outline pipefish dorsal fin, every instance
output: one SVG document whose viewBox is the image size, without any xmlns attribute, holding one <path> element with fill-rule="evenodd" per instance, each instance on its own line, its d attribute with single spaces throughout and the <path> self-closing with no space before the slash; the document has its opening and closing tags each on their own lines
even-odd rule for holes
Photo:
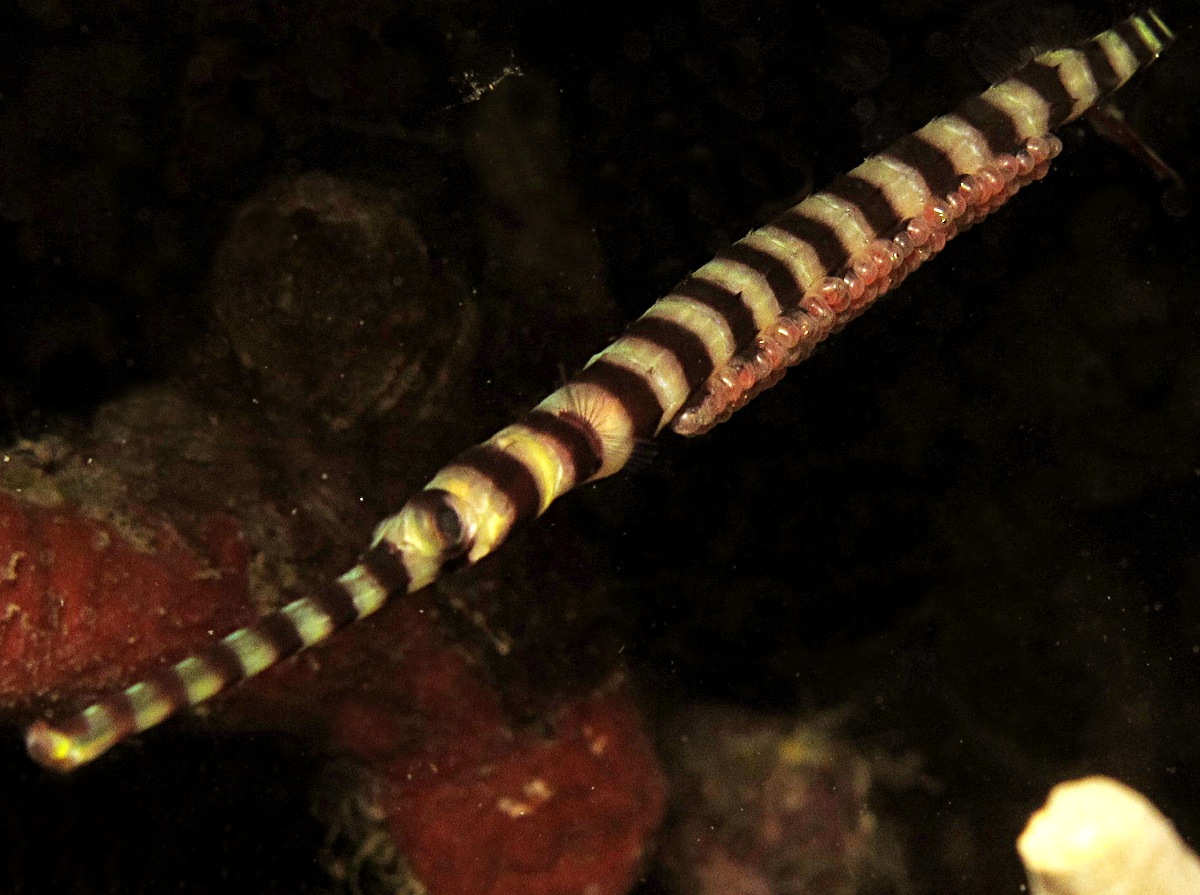
<svg viewBox="0 0 1200 895">
<path fill-rule="evenodd" d="M 967 55 L 975 71 L 992 83 L 1003 81 L 1041 54 L 1056 48 L 1078 44 L 1105 26 L 1105 16 L 1100 10 L 1063 3 L 1044 4 L 1025 0 L 995 0 L 970 12 L 959 29 L 959 43 L 968 48 Z M 1156 179 L 1170 184 L 1162 197 L 1167 213 L 1177 217 L 1186 215 L 1191 206 L 1190 192 L 1183 178 L 1143 137 L 1126 119 L 1114 101 L 1098 103 L 1082 116 L 1096 134 L 1124 150 L 1149 170 Z"/>
<path fill-rule="evenodd" d="M 958 27 L 955 43 L 965 48 L 972 68 L 989 83 L 995 84 L 1007 79 L 1041 54 L 1055 49 L 1080 44 L 1109 25 L 1112 21 L 1098 10 L 1081 8 L 1065 3 L 1041 3 L 1028 0 L 994 0 L 969 12 Z"/>
</svg>

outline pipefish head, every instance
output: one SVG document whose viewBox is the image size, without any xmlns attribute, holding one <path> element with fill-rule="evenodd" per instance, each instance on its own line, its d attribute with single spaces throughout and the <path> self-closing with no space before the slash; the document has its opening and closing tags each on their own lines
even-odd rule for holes
<svg viewBox="0 0 1200 895">
<path fill-rule="evenodd" d="M 423 588 L 438 578 L 444 566 L 468 553 L 474 541 L 476 528 L 466 505 L 454 495 L 440 488 L 427 488 L 415 494 L 401 510 L 381 523 L 376 530 L 373 546 L 384 544 L 402 561 L 408 577 L 408 592 Z"/>
</svg>

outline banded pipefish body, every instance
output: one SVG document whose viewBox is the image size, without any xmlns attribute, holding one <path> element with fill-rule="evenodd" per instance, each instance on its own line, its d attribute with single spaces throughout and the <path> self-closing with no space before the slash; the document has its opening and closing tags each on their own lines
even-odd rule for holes
<svg viewBox="0 0 1200 895">
<path fill-rule="evenodd" d="M 1042 176 L 1061 146 L 1052 133 L 1110 95 L 1169 46 L 1173 36 L 1154 11 L 1131 17 L 1077 47 L 1042 53 L 1005 80 L 897 142 L 726 249 L 682 281 L 572 378 L 516 422 L 454 459 L 377 530 L 373 542 L 354 567 L 321 590 L 230 634 L 220 642 L 55 724 L 36 722 L 27 733 L 27 748 L 37 762 L 64 772 L 92 760 L 120 741 L 210 698 L 381 608 L 392 595 L 415 592 L 433 583 L 450 564 L 477 562 L 500 546 L 519 522 L 539 516 L 554 500 L 577 486 L 617 473 L 629 462 L 637 444 L 669 427 L 686 436 L 704 431 L 730 415 L 930 257 L 959 232 L 991 213 L 1026 184 Z"/>
</svg>

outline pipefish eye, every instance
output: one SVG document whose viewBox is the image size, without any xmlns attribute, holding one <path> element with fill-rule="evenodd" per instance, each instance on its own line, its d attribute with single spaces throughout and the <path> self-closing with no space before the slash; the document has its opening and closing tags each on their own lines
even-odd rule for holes
<svg viewBox="0 0 1200 895">
<path fill-rule="evenodd" d="M 447 547 L 464 545 L 465 537 L 465 528 L 458 512 L 451 505 L 443 504 L 435 513 L 434 518 L 443 542 Z"/>
<path fill-rule="evenodd" d="M 443 557 L 450 558 L 466 552 L 471 547 L 468 526 L 450 493 L 441 489 L 428 489 L 413 497 L 412 507 L 417 513 L 423 536 L 429 543 L 435 544 Z"/>
</svg>

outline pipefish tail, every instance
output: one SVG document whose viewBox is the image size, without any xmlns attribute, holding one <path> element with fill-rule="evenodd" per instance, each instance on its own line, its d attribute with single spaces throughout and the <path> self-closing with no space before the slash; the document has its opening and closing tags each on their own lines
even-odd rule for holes
<svg viewBox="0 0 1200 895">
<path fill-rule="evenodd" d="M 397 513 L 379 524 L 372 543 L 354 567 L 314 595 L 299 599 L 198 653 L 53 725 L 40 720 L 27 731 L 27 749 L 36 762 L 64 772 L 93 760 L 118 743 L 212 697 L 381 608 L 392 595 L 416 592 L 437 580 L 450 563 L 476 563 L 499 547 L 518 523 L 536 517 L 575 486 L 612 475 L 627 465 L 637 445 L 669 427 L 684 435 L 698 434 L 726 418 L 946 245 L 949 239 L 994 211 L 1026 184 L 1043 176 L 1061 146 L 1052 132 L 1102 101 L 1163 52 L 1174 36 L 1153 11 L 1134 16 L 1076 47 L 1044 52 L 1003 81 L 890 146 L 725 250 L 682 281 L 566 383 L 517 421 L 450 462 Z"/>
</svg>

